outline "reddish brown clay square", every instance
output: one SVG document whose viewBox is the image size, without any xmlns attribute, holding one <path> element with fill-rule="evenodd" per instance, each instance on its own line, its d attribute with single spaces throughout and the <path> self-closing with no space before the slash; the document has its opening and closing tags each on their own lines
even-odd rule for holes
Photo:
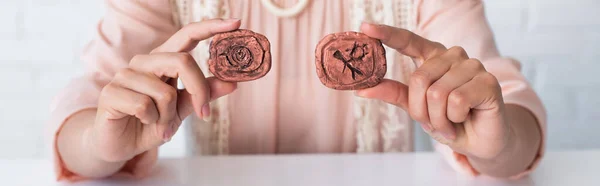
<svg viewBox="0 0 600 186">
<path fill-rule="evenodd" d="M 214 36 L 210 45 L 210 57 L 208 61 L 209 69 L 213 74 L 217 78 L 224 81 L 239 82 L 254 80 L 265 76 L 269 71 L 271 67 L 271 63 L 270 44 L 267 38 L 263 35 L 248 30 L 240 29 L 234 31 L 218 34 Z"/>
<path fill-rule="evenodd" d="M 324 85 L 330 88 L 341 90 L 357 90 L 372 87 L 378 84 L 384 78 L 386 71 L 386 62 L 385 51 L 381 42 L 377 39 L 371 38 L 364 34 L 356 32 L 342 32 L 325 36 L 318 44 L 316 48 L 316 68 L 318 77 Z"/>
</svg>

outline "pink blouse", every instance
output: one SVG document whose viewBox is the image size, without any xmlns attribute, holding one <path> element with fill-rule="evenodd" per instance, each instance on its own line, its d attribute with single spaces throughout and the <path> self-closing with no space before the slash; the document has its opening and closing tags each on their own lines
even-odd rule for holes
<svg viewBox="0 0 600 186">
<path fill-rule="evenodd" d="M 314 46 L 326 34 L 350 30 L 348 11 L 350 1 L 338 0 L 313 0 L 301 14 L 292 18 L 279 18 L 271 14 L 257 1 L 244 1 L 240 3 L 230 3 L 231 17 L 242 18 L 242 27 L 266 35 L 271 42 L 273 67 L 268 75 L 256 81 L 238 84 L 238 89 L 229 97 L 236 106 L 232 106 L 229 143 L 230 153 L 331 153 L 356 152 L 355 127 L 352 123 L 352 92 L 330 90 L 319 82 L 314 65 Z M 119 69 L 127 67 L 129 61 L 135 54 L 145 54 L 163 42 L 179 29 L 173 18 L 173 5 L 165 0 L 132 1 L 126 0 L 106 0 L 107 12 L 104 18 L 98 25 L 95 39 L 86 47 L 82 59 L 89 65 L 85 75 L 75 79 L 56 97 L 52 107 L 51 129 L 54 139 L 65 120 L 74 113 L 84 109 L 97 107 L 99 93 Z M 417 27 L 415 32 L 431 40 L 440 42 L 447 46 L 463 46 L 470 56 L 481 60 L 487 70 L 496 76 L 501 85 L 505 103 L 516 104 L 528 109 L 535 115 L 545 138 L 546 122 L 545 111 L 541 102 L 520 72 L 520 64 L 514 60 L 500 56 L 484 14 L 482 2 L 478 0 L 415 0 L 417 15 Z M 143 175 L 156 162 L 157 150 L 152 150 L 136 157 L 123 168 L 120 174 Z M 479 174 L 470 166 L 464 155 L 456 153 L 446 146 L 436 143 L 435 148 L 459 171 L 475 175 Z M 55 146 L 54 153 L 58 179 L 81 179 L 65 168 Z M 514 177 L 519 177 L 531 171 L 538 163 L 544 152 L 543 144 L 535 161 L 529 170 Z M 287 7 L 293 5 L 296 0 L 278 0 Z"/>
</svg>

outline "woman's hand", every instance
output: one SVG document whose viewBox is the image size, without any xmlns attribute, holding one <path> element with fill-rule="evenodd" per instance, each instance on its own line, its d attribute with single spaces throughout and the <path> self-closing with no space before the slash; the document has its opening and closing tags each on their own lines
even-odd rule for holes
<svg viewBox="0 0 600 186">
<path fill-rule="evenodd" d="M 206 39 L 217 33 L 230 31 L 239 28 L 240 24 L 239 20 L 219 20 L 215 19 L 187 25 L 176 33 L 163 44 L 146 55 L 136 55 L 130 62 L 128 67 L 119 70 L 110 83 L 103 88 L 100 97 L 95 122 L 85 133 L 84 138 L 89 145 L 90 151 L 100 159 L 109 162 L 121 162 L 126 161 L 141 153 L 154 148 L 170 140 L 181 124 L 183 119 L 195 111 L 200 118 L 210 116 L 209 102 L 221 96 L 231 93 L 236 87 L 235 83 L 221 81 L 213 77 L 206 78 L 194 59 L 188 52 L 194 48 L 199 41 Z M 177 78 L 181 79 L 187 89 L 177 90 Z"/>
<path fill-rule="evenodd" d="M 422 128 L 436 140 L 451 147 L 454 151 L 483 160 L 492 160 L 504 150 L 512 136 L 510 128 L 505 121 L 504 104 L 500 87 L 496 78 L 486 70 L 479 60 L 470 58 L 462 47 L 445 48 L 442 44 L 430 41 L 406 30 L 382 25 L 363 24 L 361 28 L 362 32 L 371 37 L 379 39 L 386 45 L 401 53 L 414 58 L 423 63 L 410 77 L 408 85 L 392 80 L 384 80 L 377 86 L 367 89 L 356 91 L 357 95 L 362 97 L 379 99 L 398 106 L 406 110 L 412 118 L 421 123 Z"/>
</svg>

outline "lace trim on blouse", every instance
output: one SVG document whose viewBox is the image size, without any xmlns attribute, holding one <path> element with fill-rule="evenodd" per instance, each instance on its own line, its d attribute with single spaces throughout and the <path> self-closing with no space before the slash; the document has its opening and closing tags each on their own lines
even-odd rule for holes
<svg viewBox="0 0 600 186">
<path fill-rule="evenodd" d="M 379 101 L 355 97 L 354 102 L 354 123 L 356 127 L 357 152 L 404 152 L 413 150 L 412 135 L 413 123 L 408 114 L 398 107 Z M 229 133 L 230 121 L 228 96 L 224 96 L 211 103 L 211 116 L 207 122 L 191 117 L 190 122 L 194 125 L 185 125 L 190 127 L 191 137 L 188 144 L 193 154 L 229 154 Z M 353 31 L 358 31 L 360 24 L 364 21 L 395 26 L 410 30 L 414 30 L 416 26 L 416 13 L 412 0 L 353 0 L 351 11 L 351 23 Z M 173 8 L 173 19 L 180 26 L 193 22 L 216 18 L 228 18 L 230 14 L 227 1 L 217 0 L 171 0 Z M 415 66 L 410 58 L 399 54 L 386 46 L 386 55 L 388 63 L 388 70 L 386 74 L 386 78 L 397 80 L 401 82 L 408 80 L 407 75 L 414 71 Z M 209 41 L 205 40 L 199 43 L 196 49 L 191 52 L 205 74 L 212 75 L 208 70 L 206 61 L 209 57 Z"/>
</svg>

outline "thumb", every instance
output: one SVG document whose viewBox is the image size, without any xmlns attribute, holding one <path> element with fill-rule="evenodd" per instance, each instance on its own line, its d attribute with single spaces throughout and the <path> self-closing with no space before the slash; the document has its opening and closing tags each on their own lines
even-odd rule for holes
<svg viewBox="0 0 600 186">
<path fill-rule="evenodd" d="M 237 87 L 237 83 L 233 82 L 228 82 L 220 80 L 214 77 L 210 77 L 206 79 L 208 83 L 210 99 L 209 101 L 212 101 L 218 98 L 233 92 Z M 178 97 L 177 110 L 179 116 L 181 120 L 185 119 L 188 116 L 193 113 L 194 110 L 192 102 L 192 96 L 189 92 L 185 90 L 180 90 Z M 205 102 L 207 103 L 203 103 L 202 110 L 197 113 L 202 113 L 202 117 L 206 118 L 210 116 L 209 102 Z"/>
<path fill-rule="evenodd" d="M 397 81 L 387 79 L 383 79 L 379 84 L 373 87 L 355 91 L 356 95 L 360 97 L 376 99 L 395 105 L 402 108 L 402 109 L 407 110 L 408 108 L 408 86 Z"/>
</svg>

